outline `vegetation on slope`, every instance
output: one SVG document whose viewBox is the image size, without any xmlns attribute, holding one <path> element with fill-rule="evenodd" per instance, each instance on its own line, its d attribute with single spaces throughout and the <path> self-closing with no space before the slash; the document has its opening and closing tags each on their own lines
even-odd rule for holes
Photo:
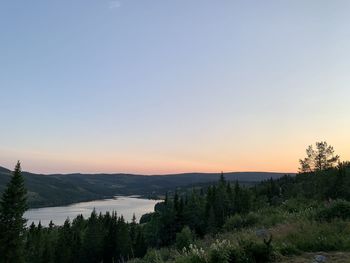
<svg viewBox="0 0 350 263">
<path fill-rule="evenodd" d="M 348 162 L 333 162 L 325 169 L 314 168 L 306 173 L 301 173 L 295 176 L 286 176 L 276 180 L 270 179 L 252 187 L 243 187 L 239 184 L 227 181 L 222 173 L 217 183 L 205 189 L 197 189 L 181 194 L 177 192 L 172 196 L 167 196 L 163 202 L 156 205 L 155 212 L 144 216 L 138 225 L 135 221 L 128 223 L 114 212 L 103 215 L 94 213 L 87 220 L 80 216 L 71 221 L 67 220 L 63 226 L 56 226 L 52 224 L 47 228 L 31 225 L 22 237 L 25 251 L 22 255 L 27 262 L 109 262 L 158 263 L 166 262 L 181 263 L 236 263 L 292 262 L 297 257 L 302 260 L 312 257 L 318 262 L 322 262 L 325 256 L 341 262 L 345 260 L 349 261 L 350 243 L 350 187 L 350 167 Z M 312 156 L 314 162 L 321 160 L 329 163 L 330 158 L 322 158 L 322 149 L 317 148 Z"/>
<path fill-rule="evenodd" d="M 39 207 L 64 205 L 78 202 L 94 200 L 98 199 L 111 198 L 117 195 L 139 195 L 143 197 L 157 198 L 164 195 L 165 192 L 170 191 L 176 188 L 207 184 L 217 180 L 217 174 L 203 173 L 194 173 L 167 175 L 148 176 L 125 174 L 69 174 L 65 175 L 59 174 L 45 175 L 22 172 L 28 192 L 28 205 L 30 208 Z M 225 175 L 227 179 L 233 181 L 256 183 L 271 177 L 278 178 L 285 174 L 279 173 L 267 173 L 249 172 L 247 173 L 229 173 Z M 7 169 L 0 167 L 0 194 L 3 192 L 11 177 L 11 171 Z"/>
</svg>

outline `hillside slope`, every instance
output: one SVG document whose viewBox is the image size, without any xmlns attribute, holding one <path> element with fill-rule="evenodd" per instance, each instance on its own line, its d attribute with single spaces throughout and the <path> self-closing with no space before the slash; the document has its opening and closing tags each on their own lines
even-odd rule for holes
<svg viewBox="0 0 350 263">
<path fill-rule="evenodd" d="M 216 173 L 193 173 L 161 175 L 147 176 L 143 175 L 123 174 L 54 174 L 46 175 L 23 172 L 27 189 L 29 193 L 29 206 L 33 207 L 54 206 L 89 200 L 106 198 L 118 195 L 130 195 L 153 196 L 159 194 L 164 194 L 165 191 L 180 187 L 187 186 L 216 181 L 220 175 Z M 226 180 L 245 182 L 257 182 L 272 178 L 279 178 L 285 174 L 283 173 L 257 172 L 234 172 L 225 174 Z M 0 192 L 3 191 L 10 177 L 11 171 L 0 166 Z"/>
</svg>

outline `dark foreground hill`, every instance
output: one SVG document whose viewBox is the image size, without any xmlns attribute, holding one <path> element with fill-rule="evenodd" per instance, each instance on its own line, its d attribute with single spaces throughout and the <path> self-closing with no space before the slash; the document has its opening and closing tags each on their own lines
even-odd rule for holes
<svg viewBox="0 0 350 263">
<path fill-rule="evenodd" d="M 176 188 L 217 181 L 219 174 L 215 173 L 193 173 L 161 175 L 147 176 L 143 175 L 123 174 L 82 174 L 78 173 L 72 174 L 54 174 L 46 175 L 23 172 L 27 189 L 29 193 L 29 207 L 35 207 L 52 206 L 97 199 L 108 198 L 117 195 L 129 195 L 156 196 L 160 194 L 164 194 L 166 190 L 172 190 Z M 282 177 L 285 173 L 257 172 L 232 172 L 224 174 L 227 180 L 251 183 L 256 183 L 271 178 L 276 179 Z M 0 193 L 3 191 L 10 177 L 11 171 L 0 166 Z"/>
</svg>

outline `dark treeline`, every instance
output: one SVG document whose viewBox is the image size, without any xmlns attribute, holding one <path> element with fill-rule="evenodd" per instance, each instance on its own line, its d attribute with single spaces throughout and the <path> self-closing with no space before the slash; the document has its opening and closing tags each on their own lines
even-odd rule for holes
<svg viewBox="0 0 350 263">
<path fill-rule="evenodd" d="M 139 225 L 134 221 L 128 224 L 122 217 L 118 217 L 116 213 L 101 215 L 93 212 L 89 218 L 85 219 L 80 215 L 71 222 L 67 219 L 63 226 L 57 226 L 51 225 L 47 228 L 31 225 L 25 233 L 25 256 L 26 262 L 122 262 L 134 257 L 143 257 L 149 248 L 173 245 L 179 237 L 179 233 L 188 227 L 193 235 L 200 238 L 207 234 L 220 232 L 227 219 L 233 215 L 238 214 L 243 215 L 265 206 L 278 206 L 285 200 L 292 198 L 305 198 L 317 200 L 326 200 L 330 198 L 339 198 L 349 200 L 350 194 L 350 175 L 343 166 L 316 173 L 300 174 L 295 177 L 287 176 L 277 180 L 269 180 L 253 187 L 241 187 L 238 182 L 234 183 L 227 182 L 222 173 L 218 182 L 205 190 L 194 190 L 189 193 L 180 195 L 176 193 L 173 197 L 168 197 L 162 202 L 157 204 L 154 213 L 145 215 L 141 218 Z M 334 188 L 334 184 L 342 186 Z M 338 180 L 342 180 L 341 185 Z"/>
<path fill-rule="evenodd" d="M 168 197 L 162 202 L 157 204 L 154 213 L 146 215 L 141 218 L 141 224 L 137 224 L 135 219 L 130 223 L 125 222 L 122 216 L 118 217 L 116 213 L 97 214 L 93 212 L 88 220 L 79 215 L 71 222 L 67 219 L 63 226 L 55 226 L 51 223 L 49 227 L 36 226 L 32 224 L 25 233 L 24 248 L 24 256 L 27 262 L 123 262 L 131 258 L 144 256 L 148 248 L 166 246 L 174 244 L 176 240 L 176 234 L 182 231 L 185 226 L 189 227 L 195 235 L 201 237 L 208 233 L 216 232 L 221 228 L 228 216 L 237 213 L 244 213 L 249 211 L 254 202 L 253 192 L 247 188 L 242 188 L 237 182 L 233 185 L 225 181 L 223 173 L 219 183 L 208 188 L 206 193 L 200 190 L 193 191 L 188 194 L 180 196 L 176 193 L 173 197 Z"/>
<path fill-rule="evenodd" d="M 208 233 L 215 232 L 221 228 L 226 218 L 235 213 L 246 213 L 254 204 L 254 195 L 250 189 L 241 187 L 237 182 L 233 185 L 225 180 L 223 173 L 217 185 L 210 186 L 205 190 L 194 190 L 189 193 L 180 195 L 176 194 L 171 197 L 166 197 L 164 201 L 156 205 L 154 213 L 142 216 L 139 225 L 134 220 L 130 223 L 125 222 L 122 216 L 118 217 L 116 213 L 97 214 L 93 212 L 89 218 L 85 219 L 80 215 L 71 221 L 67 219 L 62 227 L 51 224 L 47 227 L 31 225 L 25 230 L 23 225 L 17 227 L 21 232 L 17 241 L 23 245 L 18 245 L 18 249 L 7 247 L 9 255 L 8 259 L 1 258 L 0 262 L 122 262 L 134 257 L 142 257 L 150 247 L 158 247 L 171 245 L 175 242 L 177 234 L 187 225 L 195 235 L 201 237 Z M 10 217 L 22 216 L 25 211 L 14 212 Z M 1 233 L 0 243 L 6 242 L 5 234 Z M 20 255 L 21 260 L 12 261 L 15 255 Z M 19 163 L 14 174 L 20 175 Z M 16 234 L 8 238 L 15 240 Z M 8 203 L 13 203 L 13 200 L 4 200 Z M 23 183 L 19 188 L 24 188 Z M 2 248 L 6 251 L 6 245 Z M 8 186 L 11 187 L 12 180 Z"/>
<path fill-rule="evenodd" d="M 63 226 L 54 226 L 52 223 L 48 228 L 43 228 L 40 224 L 36 227 L 33 223 L 29 228 L 26 234 L 25 245 L 25 254 L 26 262 L 109 262 L 124 262 L 126 259 L 134 257 L 141 257 L 145 254 L 147 249 L 141 228 L 134 220 L 130 223 L 126 223 L 122 216 L 118 217 L 116 213 L 97 214 L 94 210 L 89 219 L 85 219 L 81 216 L 76 217 L 71 223 L 67 218 Z"/>
<path fill-rule="evenodd" d="M 187 225 L 197 237 L 202 237 L 206 234 L 215 232 L 222 227 L 227 217 L 236 213 L 247 213 L 252 207 L 256 205 L 256 200 L 254 194 L 250 189 L 241 187 L 238 182 L 232 184 L 226 181 L 222 173 L 217 184 L 208 187 L 205 192 L 203 190 L 194 190 L 189 193 L 179 196 L 177 192 L 172 198 L 166 197 L 165 201 L 156 205 L 154 213 L 142 217 L 140 222 L 143 223 L 144 234 L 148 245 L 154 247 L 167 246 L 173 244 L 176 239 L 176 233 L 180 232 Z"/>
<path fill-rule="evenodd" d="M 296 176 L 285 176 L 276 180 L 271 180 L 264 182 L 257 186 L 258 191 L 258 195 L 262 195 L 268 197 L 269 202 L 278 204 L 287 199 L 294 198 L 313 200 L 321 200 L 342 199 L 350 201 L 350 178 L 349 174 L 350 162 L 342 162 L 337 165 L 337 167 L 331 168 L 324 170 L 310 172 L 297 174 Z"/>
<path fill-rule="evenodd" d="M 71 221 L 67 219 L 63 226 L 56 226 L 52 224 L 48 227 L 37 226 L 33 224 L 28 228 L 24 228 L 23 214 L 25 210 L 25 191 L 18 164 L 15 170 L 14 175 L 5 192 L 1 201 L 0 220 L 0 252 L 7 257 L 0 257 L 0 262 L 49 262 L 124 262 L 132 258 L 144 256 L 149 248 L 157 248 L 178 243 L 186 237 L 187 241 L 195 237 L 201 238 L 206 235 L 220 232 L 229 218 L 235 215 L 243 216 L 253 211 L 257 211 L 263 207 L 278 206 L 288 199 L 311 200 L 320 200 L 339 199 L 350 200 L 350 175 L 348 162 L 335 164 L 330 162 L 331 158 L 319 158 L 320 151 L 316 151 L 308 160 L 302 160 L 303 167 L 313 170 L 302 172 L 295 176 L 286 176 L 277 180 L 268 180 L 252 187 L 243 187 L 237 182 L 233 183 L 225 180 L 223 172 L 219 177 L 218 182 L 205 189 L 194 189 L 180 194 L 176 192 L 171 196 L 166 195 L 165 201 L 156 204 L 154 213 L 144 215 L 141 219 L 139 224 L 134 220 L 129 223 L 115 213 L 98 214 L 94 211 L 88 219 L 79 216 Z M 313 160 L 322 160 L 328 164 L 327 168 L 321 165 L 311 165 Z M 179 248 L 184 247 L 181 243 Z"/>
</svg>

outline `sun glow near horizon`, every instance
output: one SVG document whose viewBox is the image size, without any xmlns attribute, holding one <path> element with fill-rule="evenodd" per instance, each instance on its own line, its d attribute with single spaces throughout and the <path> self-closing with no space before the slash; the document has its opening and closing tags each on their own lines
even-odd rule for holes
<svg viewBox="0 0 350 263">
<path fill-rule="evenodd" d="M 176 154 L 158 155 L 143 153 L 141 154 L 131 153 L 127 156 L 122 154 L 114 155 L 103 155 L 102 153 L 97 155 L 86 153 L 79 155 L 80 154 L 53 155 L 48 152 L 37 153 L 14 153 L 13 159 L 0 155 L 2 160 L 7 160 L 1 165 L 11 169 L 16 159 L 16 156 L 23 156 L 20 159 L 25 170 L 31 172 L 47 174 L 54 173 L 126 173 L 151 175 L 196 172 L 212 173 L 227 172 L 274 172 L 293 173 L 297 172 L 299 165 L 298 159 L 305 157 L 305 150 L 308 145 L 304 145 L 300 148 L 295 147 L 293 148 L 285 144 L 267 150 L 261 149 L 259 151 L 248 148 L 245 152 L 237 153 L 228 152 L 221 155 L 211 153 L 203 153 L 199 156 L 192 153 L 184 153 L 181 159 L 181 153 Z M 342 161 L 349 160 L 349 150 L 344 144 L 342 148 L 332 144 L 335 148 L 335 152 L 340 155 Z M 216 157 L 212 158 L 212 154 Z"/>
<path fill-rule="evenodd" d="M 303 157 L 307 146 L 317 141 L 327 141 L 344 160 L 350 159 L 350 107 L 349 100 L 350 36 L 348 32 L 350 2 L 344 1 L 245 1 L 223 1 L 219 3 L 207 0 L 179 1 L 116 1 L 60 1 L 54 4 L 43 1 L 34 5 L 25 0 L 0 2 L 0 19 L 4 41 L 0 41 L 1 96 L 0 115 L 0 165 L 10 168 L 20 158 L 25 170 L 43 173 L 100 172 L 115 172 L 153 174 L 187 172 L 254 171 L 297 172 L 299 158 Z"/>
</svg>

